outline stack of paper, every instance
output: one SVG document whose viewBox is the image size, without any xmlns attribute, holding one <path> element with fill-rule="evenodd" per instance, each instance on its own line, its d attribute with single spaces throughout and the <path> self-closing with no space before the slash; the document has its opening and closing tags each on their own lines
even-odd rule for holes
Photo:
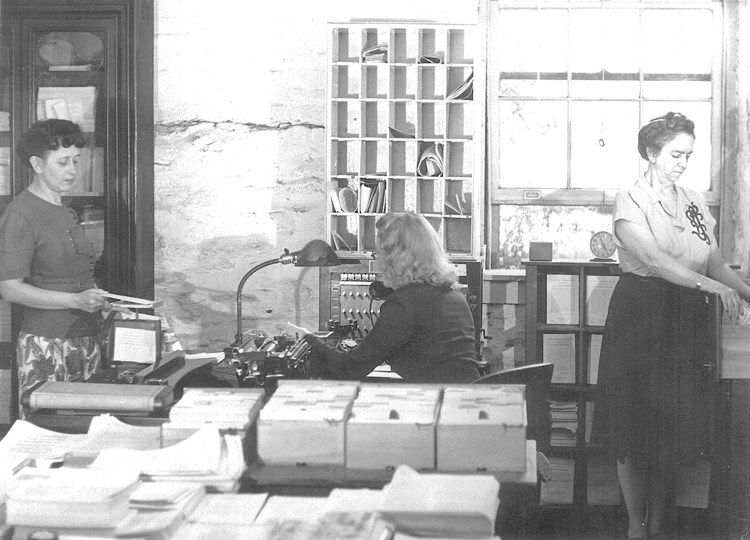
<svg viewBox="0 0 750 540">
<path fill-rule="evenodd" d="M 388 43 L 384 42 L 373 46 L 365 48 L 362 53 L 362 58 L 363 62 L 368 63 L 382 63 L 387 62 Z"/>
<path fill-rule="evenodd" d="M 222 430 L 233 430 L 244 431 L 248 429 L 255 420 L 264 400 L 265 390 L 261 388 L 188 388 L 184 392 L 182 397 L 170 410 L 168 423 L 163 424 L 162 429 L 163 446 L 168 446 L 185 439 L 205 425 L 211 425 Z"/>
<path fill-rule="evenodd" d="M 245 468 L 245 464 L 242 446 L 242 438 L 238 435 L 220 434 L 216 427 L 206 425 L 185 440 L 170 447 L 157 450 L 143 450 L 111 449 L 103 450 L 92 464 L 90 468 L 116 470 L 123 462 L 139 470 L 144 478 L 152 480 L 196 482 L 219 491 L 227 491 L 235 489 Z"/>
<path fill-rule="evenodd" d="M 138 472 L 122 467 L 103 476 L 100 471 L 70 468 L 40 470 L 27 468 L 17 474 L 7 502 L 7 523 L 16 527 L 18 535 L 21 527 L 81 530 L 103 530 L 111 532 L 129 515 L 129 495 L 138 486 Z"/>
<path fill-rule="evenodd" d="M 394 523 L 398 531 L 419 536 L 448 537 L 492 537 L 494 533 L 496 516 L 499 504 L 499 484 L 495 477 L 488 475 L 468 475 L 420 474 L 405 466 L 401 466 L 396 470 L 390 483 L 384 487 L 382 505 L 377 509 L 384 517 Z"/>
<path fill-rule="evenodd" d="M 259 413 L 258 424 L 258 454 L 263 463 L 288 464 L 320 464 L 345 466 L 345 425 L 358 387 L 355 382 L 281 379 L 276 391 Z"/>
<path fill-rule="evenodd" d="M 576 447 L 576 435 L 578 427 L 578 407 L 576 403 L 572 402 L 564 402 L 550 401 L 551 415 L 551 423 L 552 427 L 551 434 L 551 446 Z"/>
<path fill-rule="evenodd" d="M 423 147 L 418 161 L 417 170 L 418 175 L 424 177 L 433 177 L 442 176 L 444 167 L 443 160 L 443 143 L 432 143 Z"/>
<path fill-rule="evenodd" d="M 460 100 L 473 100 L 473 70 L 463 83 L 459 86 L 447 96 L 447 99 Z"/>
<path fill-rule="evenodd" d="M 95 119 L 96 87 L 92 86 L 85 87 L 39 87 L 37 101 L 37 120 L 56 119 L 69 120 L 79 125 L 82 131 L 92 133 L 95 129 Z"/>
<path fill-rule="evenodd" d="M 6 436 L 0 442 L 0 452 L 28 454 L 35 460 L 61 460 L 67 455 L 84 456 L 97 456 L 101 450 L 108 448 L 155 449 L 160 448 L 160 428 L 156 426 L 134 426 L 127 424 L 108 414 L 93 417 L 87 434 L 73 434 L 61 433 L 39 427 L 27 421 L 19 420 L 15 422 Z"/>
</svg>

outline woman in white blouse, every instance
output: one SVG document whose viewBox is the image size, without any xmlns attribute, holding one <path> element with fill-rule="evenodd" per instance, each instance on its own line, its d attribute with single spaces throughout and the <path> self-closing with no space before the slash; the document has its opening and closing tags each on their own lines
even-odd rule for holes
<svg viewBox="0 0 750 540">
<path fill-rule="evenodd" d="M 744 300 L 750 300 L 750 289 L 722 259 L 714 234 L 715 222 L 700 194 L 675 184 L 688 165 L 695 139 L 694 122 L 679 113 L 670 112 L 649 122 L 639 130 L 638 153 L 649 163 L 645 173 L 632 188 L 619 192 L 615 198 L 613 224 L 622 274 L 611 299 L 602 345 L 593 435 L 606 443 L 617 458 L 617 472 L 628 513 L 628 538 L 662 538 L 666 498 L 678 467 L 690 465 L 701 456 L 708 456 L 709 444 L 708 404 L 711 380 L 702 365 L 709 319 L 706 307 L 706 293 L 717 293 L 728 316 L 739 317 Z"/>
</svg>

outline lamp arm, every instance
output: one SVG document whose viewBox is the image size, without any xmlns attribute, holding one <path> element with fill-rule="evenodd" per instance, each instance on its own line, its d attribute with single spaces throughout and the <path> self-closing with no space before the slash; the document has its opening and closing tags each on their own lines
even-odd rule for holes
<svg viewBox="0 0 750 540">
<path fill-rule="evenodd" d="M 271 265 L 276 264 L 281 262 L 279 258 L 274 258 L 260 263 L 249 270 L 242 278 L 239 283 L 236 296 L 237 321 L 237 333 L 235 337 L 235 341 L 232 347 L 239 347 L 242 343 L 242 290 L 248 278 L 261 269 Z"/>
</svg>

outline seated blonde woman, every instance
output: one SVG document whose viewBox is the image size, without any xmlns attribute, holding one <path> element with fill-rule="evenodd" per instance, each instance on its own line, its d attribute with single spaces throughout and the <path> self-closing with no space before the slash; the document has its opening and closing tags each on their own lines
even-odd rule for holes
<svg viewBox="0 0 750 540">
<path fill-rule="evenodd" d="M 330 348 L 311 334 L 304 335 L 321 367 L 322 375 L 329 378 L 355 380 L 361 379 L 383 362 L 389 363 L 393 371 L 409 382 L 450 383 L 470 383 L 479 377 L 476 359 L 473 319 L 467 302 L 463 294 L 456 290 L 457 276 L 455 267 L 450 263 L 432 226 L 420 215 L 408 212 L 386 214 L 377 221 L 376 262 L 384 285 L 394 289 L 381 306 L 379 318 L 370 332 L 355 350 L 344 352 Z"/>
</svg>

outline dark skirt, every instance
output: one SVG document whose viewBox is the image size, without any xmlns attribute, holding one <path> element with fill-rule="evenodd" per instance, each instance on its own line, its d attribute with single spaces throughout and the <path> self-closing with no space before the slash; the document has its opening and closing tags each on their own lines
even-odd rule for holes
<svg viewBox="0 0 750 540">
<path fill-rule="evenodd" d="M 709 312 L 705 293 L 672 284 L 660 278 L 643 278 L 626 272 L 619 280 L 610 302 L 601 351 L 594 414 L 593 441 L 607 445 L 620 461 L 628 455 L 660 468 L 692 463 L 698 456 L 707 455 L 710 447 L 710 430 L 711 378 L 704 366 L 710 353 L 708 346 Z"/>
</svg>

